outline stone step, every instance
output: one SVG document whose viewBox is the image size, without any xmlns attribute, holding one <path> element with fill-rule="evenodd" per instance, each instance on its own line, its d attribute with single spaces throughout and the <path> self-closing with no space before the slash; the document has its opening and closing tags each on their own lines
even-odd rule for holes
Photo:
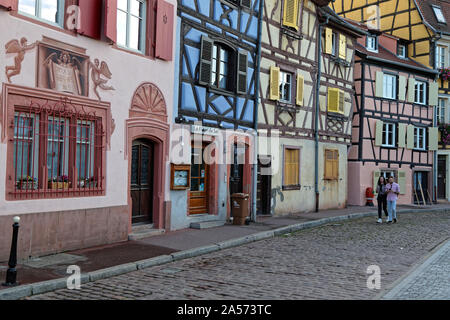
<svg viewBox="0 0 450 320">
<path fill-rule="evenodd" d="M 190 228 L 195 229 L 202 229 L 218 227 L 225 225 L 225 222 L 227 221 L 221 220 L 212 220 L 214 221 L 196 222 L 190 224 Z"/>
<path fill-rule="evenodd" d="M 135 227 L 133 227 L 133 233 L 129 234 L 128 238 L 130 241 L 134 241 L 146 238 L 155 236 L 160 235 L 165 233 L 165 229 L 153 229 L 153 226 L 149 227 L 145 228 L 145 227 L 140 226 L 135 229 Z"/>
</svg>

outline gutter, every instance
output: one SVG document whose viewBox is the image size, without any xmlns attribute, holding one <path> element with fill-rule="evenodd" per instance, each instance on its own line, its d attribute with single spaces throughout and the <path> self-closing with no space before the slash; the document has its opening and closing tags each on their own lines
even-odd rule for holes
<svg viewBox="0 0 450 320">
<path fill-rule="evenodd" d="M 258 128 L 258 118 L 259 102 L 260 98 L 259 94 L 260 88 L 260 80 L 261 58 L 262 29 L 262 25 L 264 5 L 265 0 L 260 0 L 259 12 L 258 27 L 258 33 L 257 56 L 256 63 L 257 65 L 255 79 L 255 100 L 254 123 L 255 135 L 254 150 L 253 191 L 252 204 L 251 221 L 256 222 L 257 214 L 257 185 L 258 163 L 258 136 L 257 132 Z"/>
<path fill-rule="evenodd" d="M 384 59 L 378 57 L 372 56 L 367 55 L 365 59 L 370 60 L 386 64 L 389 64 L 394 65 L 399 67 L 408 68 L 418 71 L 435 75 L 437 75 L 440 73 L 437 71 L 432 69 L 416 67 L 416 66 L 409 65 L 398 62 L 393 61 Z"/>
<path fill-rule="evenodd" d="M 321 72 L 322 52 L 322 40 L 321 36 L 322 34 L 323 26 L 328 24 L 329 20 L 329 16 L 327 14 L 325 22 L 319 23 L 318 28 L 317 55 L 318 63 L 318 67 L 316 83 L 315 102 L 315 120 L 314 124 L 315 142 L 315 205 L 315 212 L 319 212 L 319 203 L 320 199 L 319 186 L 319 127 L 320 105 L 319 101 L 320 91 L 321 78 L 322 70 Z"/>
</svg>

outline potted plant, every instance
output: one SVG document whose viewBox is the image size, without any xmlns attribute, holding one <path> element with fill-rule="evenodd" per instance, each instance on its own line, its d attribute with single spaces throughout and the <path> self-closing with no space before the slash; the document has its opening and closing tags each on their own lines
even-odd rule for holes
<svg viewBox="0 0 450 320">
<path fill-rule="evenodd" d="M 443 69 L 439 69 L 440 73 L 440 77 L 443 79 L 441 80 L 448 81 L 446 80 L 450 79 L 450 68 L 441 68 Z"/>
<path fill-rule="evenodd" d="M 441 134 L 441 141 L 445 148 L 448 145 L 450 145 L 450 125 L 446 125 L 444 124 L 439 127 Z"/>
<path fill-rule="evenodd" d="M 97 182 L 95 179 L 95 177 L 91 176 L 93 177 L 82 179 L 79 180 L 78 183 L 79 188 L 96 188 L 97 186 Z"/>
<path fill-rule="evenodd" d="M 37 178 L 36 178 L 28 176 L 20 178 L 17 182 L 17 189 L 22 190 L 37 190 L 38 188 L 38 183 Z"/>
<path fill-rule="evenodd" d="M 54 177 L 51 179 L 49 179 L 49 189 L 55 190 L 64 189 L 68 189 L 70 186 L 69 178 L 67 175 L 63 175 L 61 176 Z"/>
</svg>

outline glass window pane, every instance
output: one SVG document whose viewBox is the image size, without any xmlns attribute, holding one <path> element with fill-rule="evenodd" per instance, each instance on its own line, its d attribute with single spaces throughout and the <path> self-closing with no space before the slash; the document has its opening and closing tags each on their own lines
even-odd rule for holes
<svg viewBox="0 0 450 320">
<path fill-rule="evenodd" d="M 118 0 L 117 5 L 118 5 L 118 9 L 120 9 L 124 11 L 128 11 L 128 0 Z"/>
<path fill-rule="evenodd" d="M 129 47 L 133 49 L 138 50 L 140 49 L 140 43 L 141 36 L 140 23 L 140 19 L 136 17 L 132 16 L 130 18 L 129 43 Z"/>
<path fill-rule="evenodd" d="M 18 10 L 25 13 L 32 15 L 36 15 L 36 0 L 19 0 L 19 3 Z"/>
<path fill-rule="evenodd" d="M 127 45 L 126 41 L 127 29 L 127 15 L 126 13 L 119 10 L 117 14 L 117 43 L 121 45 L 126 46 Z"/>
<path fill-rule="evenodd" d="M 138 17 L 142 17 L 143 5 L 144 4 L 140 1 L 136 0 L 130 0 L 130 13 Z"/>
<path fill-rule="evenodd" d="M 43 19 L 53 22 L 59 22 L 57 17 L 58 7 L 58 0 L 41 0 L 41 8 L 40 17 Z"/>
</svg>

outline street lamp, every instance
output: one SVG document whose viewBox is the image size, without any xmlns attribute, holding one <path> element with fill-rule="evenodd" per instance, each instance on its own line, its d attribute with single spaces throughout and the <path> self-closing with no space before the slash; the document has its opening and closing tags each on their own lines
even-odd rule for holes
<svg viewBox="0 0 450 320">
<path fill-rule="evenodd" d="M 10 287 L 19 285 L 16 281 L 17 273 L 16 267 L 17 263 L 17 249 L 18 231 L 19 227 L 20 217 L 17 216 L 13 218 L 14 223 L 13 226 L 13 231 L 11 249 L 9 261 L 8 265 L 9 267 L 7 271 L 6 278 L 6 282 L 1 285 L 5 286 Z"/>
</svg>

